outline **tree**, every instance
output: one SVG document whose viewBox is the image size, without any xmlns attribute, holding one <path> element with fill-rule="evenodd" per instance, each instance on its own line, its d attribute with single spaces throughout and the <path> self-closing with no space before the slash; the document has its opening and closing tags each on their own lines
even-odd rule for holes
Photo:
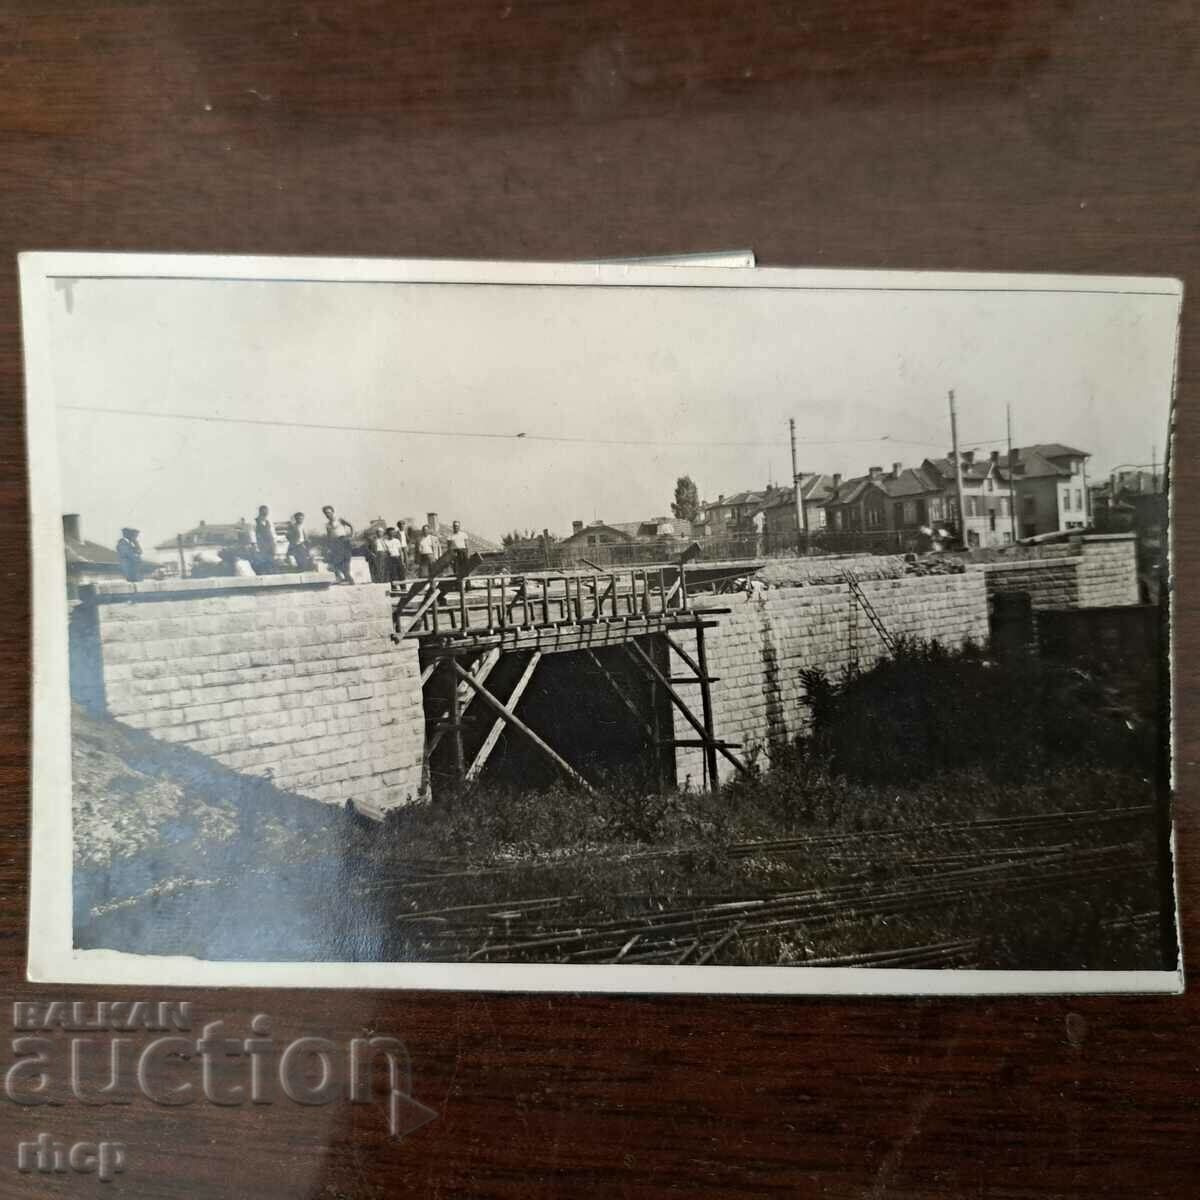
<svg viewBox="0 0 1200 1200">
<path fill-rule="evenodd" d="M 700 501 L 697 487 L 691 477 L 686 475 L 677 479 L 675 487 L 675 498 L 671 506 L 673 514 L 677 519 L 684 520 L 691 522 L 696 521 L 700 515 Z"/>
</svg>

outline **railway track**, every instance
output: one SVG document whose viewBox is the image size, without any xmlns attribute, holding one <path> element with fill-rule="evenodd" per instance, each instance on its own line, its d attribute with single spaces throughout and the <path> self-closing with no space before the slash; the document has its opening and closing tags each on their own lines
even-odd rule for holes
<svg viewBox="0 0 1200 1200">
<path fill-rule="evenodd" d="M 872 846 L 860 856 L 877 862 L 881 848 L 891 842 L 942 841 L 964 835 L 994 834 L 1060 836 L 1062 832 L 1145 819 L 1153 812 L 1150 804 L 1111 809 L 1063 810 L 1029 816 L 945 822 L 899 828 L 881 828 L 847 831 L 832 831 L 781 838 L 738 841 L 721 848 L 686 846 L 631 852 L 618 856 L 621 863 L 646 863 L 704 853 L 729 858 L 749 858 L 764 854 L 783 856 L 809 851 L 825 851 L 825 859 L 840 854 L 848 861 L 854 854 L 836 848 Z M 428 861 L 412 864 L 408 874 L 376 876 L 361 886 L 363 891 L 397 887 L 422 888 L 464 879 L 476 879 L 539 870 L 552 870 L 571 866 L 571 861 L 559 857 L 460 868 L 452 871 L 430 871 Z M 994 852 L 1019 854 L 1031 848 L 1009 845 L 995 848 Z M 967 854 L 983 853 L 978 849 L 970 849 Z M 1074 842 L 1065 842 L 1060 844 L 1068 848 Z"/>
<path fill-rule="evenodd" d="M 827 934 L 841 925 L 853 926 L 967 904 L 1007 899 L 1027 894 L 1116 883 L 1154 869 L 1139 842 L 1123 841 L 1094 846 L 1066 844 L 1038 847 L 1000 847 L 961 852 L 948 861 L 939 855 L 916 860 L 901 858 L 888 861 L 889 878 L 854 878 L 824 886 L 658 911 L 646 911 L 601 921 L 571 920 L 572 898 L 547 897 L 526 908 L 481 905 L 432 932 L 430 950 L 448 960 L 703 964 L 720 960 L 733 944 L 774 936 Z M 973 963 L 978 941 L 970 938 L 877 950 L 861 955 L 790 957 L 792 965 L 962 966 Z M 539 928 L 521 937 L 512 932 L 532 917 Z M 437 911 L 400 918 L 404 921 L 437 918 Z"/>
</svg>

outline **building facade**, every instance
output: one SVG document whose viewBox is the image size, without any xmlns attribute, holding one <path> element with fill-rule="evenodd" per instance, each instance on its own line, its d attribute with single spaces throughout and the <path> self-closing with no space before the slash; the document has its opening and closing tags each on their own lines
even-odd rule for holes
<svg viewBox="0 0 1200 1200">
<path fill-rule="evenodd" d="M 1019 539 L 1024 539 L 1060 531 L 1082 530 L 1092 526 L 1092 513 L 1086 469 L 1089 453 L 1054 442 L 1013 449 L 1011 464 L 1006 455 L 1000 457 L 1001 464 L 1012 479 Z"/>
</svg>

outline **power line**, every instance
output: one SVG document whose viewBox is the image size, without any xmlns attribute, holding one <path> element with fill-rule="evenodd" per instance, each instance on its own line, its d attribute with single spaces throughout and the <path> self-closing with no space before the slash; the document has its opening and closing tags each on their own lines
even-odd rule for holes
<svg viewBox="0 0 1200 1200">
<path fill-rule="evenodd" d="M 64 404 L 59 409 L 103 415 L 117 415 L 164 419 L 343 432 L 391 434 L 409 436 L 476 439 L 618 446 L 741 447 L 764 447 L 777 445 L 776 441 L 687 441 L 623 438 L 601 438 L 520 432 L 516 433 L 427 429 L 289 421 L 275 419 L 225 416 L 210 414 L 173 413 L 121 408 L 99 408 L 91 406 Z M 915 440 L 883 435 L 871 438 L 805 440 L 799 444 L 811 446 L 835 446 L 889 442 L 894 444 L 927 447 L 941 444 L 941 439 Z M 989 439 L 966 444 L 980 445 L 1003 439 Z"/>
</svg>

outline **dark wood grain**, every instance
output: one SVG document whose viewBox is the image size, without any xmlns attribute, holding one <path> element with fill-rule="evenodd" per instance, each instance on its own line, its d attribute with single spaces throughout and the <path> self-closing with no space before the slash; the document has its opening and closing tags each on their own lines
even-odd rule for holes
<svg viewBox="0 0 1200 1200">
<path fill-rule="evenodd" d="M 9 997 L 107 997 L 97 989 L 37 988 L 22 983 L 28 837 L 28 600 L 20 354 L 14 253 L 37 248 L 568 258 L 753 246 L 765 264 L 1168 273 L 1200 286 L 1197 218 L 1200 14 L 1195 3 L 861 1 L 857 3 L 687 0 L 624 3 L 243 1 L 43 3 L 0 9 L 0 457 L 0 946 Z M 413 1052 L 415 1094 L 441 1115 L 402 1144 L 388 1145 L 377 1108 L 165 1108 L 0 1110 L 0 1195 L 28 1196 L 99 1187 L 93 1180 L 40 1180 L 15 1173 L 16 1141 L 42 1129 L 68 1140 L 114 1136 L 130 1144 L 130 1171 L 113 1189 L 146 1196 L 494 1196 L 1133 1197 L 1194 1195 L 1200 1159 L 1197 999 L 874 1001 L 193 991 L 197 1014 L 244 1034 L 253 1011 L 273 1013 L 278 1038 L 319 1032 L 340 1041 L 369 1028 L 403 1037 Z M 1198 534 L 1196 383 L 1200 376 L 1200 318 L 1185 304 L 1176 463 L 1178 595 L 1178 818 L 1185 946 L 1194 948 L 1197 893 Z"/>
</svg>

